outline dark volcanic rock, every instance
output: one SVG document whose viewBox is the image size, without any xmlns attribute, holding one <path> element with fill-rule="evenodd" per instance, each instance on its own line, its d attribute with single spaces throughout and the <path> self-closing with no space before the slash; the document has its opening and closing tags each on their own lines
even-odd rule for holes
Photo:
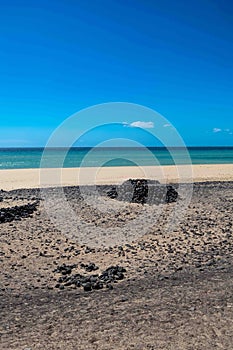
<svg viewBox="0 0 233 350">
<path fill-rule="evenodd" d="M 145 203 L 150 204 L 154 204 L 169 203 L 177 201 L 178 197 L 178 194 L 174 187 L 170 185 L 164 185 L 159 183 L 158 181 L 142 179 L 129 179 L 119 186 L 114 186 L 109 189 L 106 193 L 108 197 L 122 201 L 128 201 L 126 202 L 145 204 Z"/>
<path fill-rule="evenodd" d="M 64 275 L 71 274 L 72 270 L 73 269 L 77 267 L 77 265 L 76 264 L 70 265 L 63 264 L 59 266 L 52 272 L 58 272 Z"/>
<path fill-rule="evenodd" d="M 118 197 L 118 194 L 117 189 L 115 186 L 113 187 L 109 190 L 107 192 L 107 196 L 111 198 L 112 199 L 114 199 Z"/>
<path fill-rule="evenodd" d="M 148 195 L 148 185 L 147 180 L 137 180 L 139 179 L 133 180 L 131 178 L 130 182 L 133 187 L 133 193 L 132 202 L 135 203 L 139 203 L 143 204 L 146 203 Z"/>
<path fill-rule="evenodd" d="M 124 278 L 124 274 L 123 273 L 127 271 L 122 267 L 118 266 L 112 266 L 108 268 L 99 276 L 99 279 L 104 282 L 112 282 L 123 279 Z"/>
<path fill-rule="evenodd" d="M 85 264 L 81 263 L 80 267 L 84 269 L 88 272 L 90 272 L 95 271 L 99 269 L 98 266 L 97 266 L 93 263 Z"/>
<path fill-rule="evenodd" d="M 64 276 L 59 277 L 58 282 L 54 288 L 60 288 L 61 286 L 65 287 L 73 285 L 77 287 L 83 287 L 84 291 L 98 290 L 103 288 L 104 286 L 109 289 L 113 289 L 111 283 L 115 283 L 120 280 L 124 279 L 124 273 L 126 272 L 125 268 L 118 266 L 112 266 L 108 268 L 99 275 L 94 274 L 90 275 L 86 275 L 76 274 L 71 275 L 71 270 L 78 265 L 67 265 L 63 264 L 63 265 L 57 267 L 53 272 L 59 272 Z M 90 265 L 84 265 L 89 267 Z"/>
<path fill-rule="evenodd" d="M 85 283 L 84 282 L 83 287 L 84 291 L 91 291 L 92 289 L 92 284 L 89 282 Z"/>
<path fill-rule="evenodd" d="M 8 207 L 10 208 L 1 208 L 0 211 L 0 223 L 4 223 L 13 221 L 14 220 L 21 220 L 22 218 L 26 218 L 30 216 L 36 210 L 38 205 L 38 201 L 35 201 L 37 202 L 26 204 L 27 205 Z"/>
<path fill-rule="evenodd" d="M 166 199 L 166 203 L 169 203 L 176 202 L 178 198 L 178 194 L 176 190 L 170 185 L 168 185 L 167 188 Z"/>
</svg>

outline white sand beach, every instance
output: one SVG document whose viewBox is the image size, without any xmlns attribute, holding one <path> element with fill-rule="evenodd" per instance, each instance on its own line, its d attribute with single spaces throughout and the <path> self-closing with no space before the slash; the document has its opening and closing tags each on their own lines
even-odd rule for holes
<svg viewBox="0 0 233 350">
<path fill-rule="evenodd" d="M 55 186 L 66 186 L 96 184 L 118 184 L 129 178 L 141 178 L 154 179 L 163 183 L 176 182 L 194 182 L 217 181 L 233 181 L 233 164 L 204 164 L 188 166 L 184 165 L 176 166 L 166 166 L 122 167 L 86 168 L 40 169 L 24 169 L 0 170 L 0 189 L 9 190 L 24 188 L 33 188 Z"/>
</svg>

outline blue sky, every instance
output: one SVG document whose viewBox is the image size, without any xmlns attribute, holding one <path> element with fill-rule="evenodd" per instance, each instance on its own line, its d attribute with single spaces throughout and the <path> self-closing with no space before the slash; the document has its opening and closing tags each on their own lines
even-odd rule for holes
<svg viewBox="0 0 233 350">
<path fill-rule="evenodd" d="M 187 145 L 233 145 L 233 1 L 219 0 L 174 1 L 170 0 L 99 0 L 79 1 L 75 0 L 5 1 L 0 0 L 0 77 L 0 128 L 1 132 L 0 147 L 15 147 L 44 146 L 53 130 L 57 127 L 69 116 L 84 108 L 97 104 L 115 101 L 131 102 L 152 108 L 164 116 L 178 131 Z M 143 116 L 137 120 L 124 120 L 119 115 L 119 122 L 155 122 Z M 85 130 L 85 120 L 80 120 L 80 128 Z M 111 138 L 112 126 L 106 134 Z M 126 131 L 131 129 L 122 127 L 126 138 Z M 113 122 L 109 114 L 109 123 Z M 139 128 L 135 128 L 135 133 L 139 132 Z M 96 136 L 92 133 L 92 140 Z M 97 128 L 100 133 L 102 128 Z"/>
</svg>

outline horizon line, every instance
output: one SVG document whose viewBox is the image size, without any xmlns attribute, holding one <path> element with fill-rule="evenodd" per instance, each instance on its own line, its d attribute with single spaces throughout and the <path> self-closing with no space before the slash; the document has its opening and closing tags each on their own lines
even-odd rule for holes
<svg viewBox="0 0 233 350">
<path fill-rule="evenodd" d="M 203 146 L 204 145 L 199 145 L 197 146 L 140 146 L 136 147 L 126 146 L 104 146 L 100 147 L 96 146 L 70 146 L 72 147 L 60 146 L 49 147 L 43 146 L 23 146 L 15 147 L 17 146 L 1 147 L 0 145 L 0 150 L 19 149 L 55 149 L 90 149 L 94 148 L 101 149 L 142 149 L 146 148 L 153 149 L 171 149 L 171 148 L 175 149 L 196 148 L 233 148 L 233 145 L 224 145 L 219 146 L 215 145 Z"/>
</svg>

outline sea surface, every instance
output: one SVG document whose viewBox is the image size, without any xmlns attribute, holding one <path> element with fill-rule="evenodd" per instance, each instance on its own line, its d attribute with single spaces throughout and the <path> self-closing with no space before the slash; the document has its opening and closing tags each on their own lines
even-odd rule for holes
<svg viewBox="0 0 233 350">
<path fill-rule="evenodd" d="M 42 148 L 0 148 L 0 169 L 14 169 L 48 167 L 76 167 L 85 166 L 89 167 L 116 166 L 172 165 L 177 164 L 233 164 L 233 147 L 190 147 L 187 149 L 177 148 L 167 149 L 159 148 L 77 148 L 65 149 L 61 148 L 45 150 Z"/>
</svg>

